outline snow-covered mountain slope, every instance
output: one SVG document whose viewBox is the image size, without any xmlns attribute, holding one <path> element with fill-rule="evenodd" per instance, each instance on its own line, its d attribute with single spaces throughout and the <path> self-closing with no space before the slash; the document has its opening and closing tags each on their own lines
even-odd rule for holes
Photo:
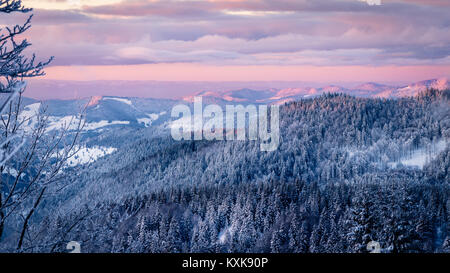
<svg viewBox="0 0 450 273">
<path fill-rule="evenodd" d="M 93 147 L 75 147 L 76 152 L 73 157 L 72 157 L 68 160 L 67 165 L 69 167 L 74 167 L 78 165 L 88 164 L 94 162 L 98 159 L 107 155 L 111 154 L 117 150 L 118 149 L 111 147 L 107 147 L 95 146 Z"/>
<path fill-rule="evenodd" d="M 107 129 L 116 126 L 126 126 L 138 128 L 148 127 L 152 125 L 161 124 L 169 118 L 170 109 L 179 102 L 174 100 L 118 97 L 110 97 L 94 96 L 91 98 L 76 100 L 50 100 L 40 103 L 34 102 L 25 106 L 21 116 L 30 119 L 30 125 L 32 125 L 32 116 L 35 115 L 40 108 L 45 108 L 49 119 L 48 130 L 50 131 L 69 126 L 70 129 L 75 129 L 77 125 L 78 120 L 77 116 L 84 110 L 85 111 L 86 123 L 84 127 L 84 131 L 97 131 Z"/>
<path fill-rule="evenodd" d="M 418 94 L 420 92 L 431 88 L 441 90 L 449 89 L 450 85 L 447 79 L 443 78 L 442 79 L 438 79 L 423 81 L 405 86 L 397 89 L 392 92 L 391 97 L 399 97 L 414 96 Z"/>
</svg>

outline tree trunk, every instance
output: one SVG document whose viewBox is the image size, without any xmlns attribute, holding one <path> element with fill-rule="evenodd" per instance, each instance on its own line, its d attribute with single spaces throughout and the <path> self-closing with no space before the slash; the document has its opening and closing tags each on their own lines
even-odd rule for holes
<svg viewBox="0 0 450 273">
<path fill-rule="evenodd" d="M 46 187 L 44 187 L 41 191 L 38 197 L 38 198 L 30 211 L 25 219 L 22 229 L 18 244 L 17 249 L 18 250 L 20 250 L 22 246 L 25 233 L 27 229 L 29 220 L 35 211 L 35 210 L 39 204 L 46 189 Z"/>
</svg>

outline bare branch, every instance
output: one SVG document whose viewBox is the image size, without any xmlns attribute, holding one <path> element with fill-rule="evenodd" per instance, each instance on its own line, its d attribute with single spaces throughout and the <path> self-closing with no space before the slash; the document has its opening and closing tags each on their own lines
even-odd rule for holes
<svg viewBox="0 0 450 273">
<path fill-rule="evenodd" d="M 26 13 L 32 11 L 32 9 L 30 8 L 26 8 L 22 5 L 22 1 L 20 0 L 1 0 L 0 3 L 0 12 L 7 13 L 17 12 Z"/>
</svg>

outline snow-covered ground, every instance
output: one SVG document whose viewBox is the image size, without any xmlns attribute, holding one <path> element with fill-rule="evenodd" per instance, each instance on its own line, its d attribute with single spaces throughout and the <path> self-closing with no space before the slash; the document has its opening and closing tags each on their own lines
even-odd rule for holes
<svg viewBox="0 0 450 273">
<path fill-rule="evenodd" d="M 48 118 L 49 123 L 47 127 L 47 131 L 57 130 L 65 128 L 72 130 L 76 129 L 79 121 L 77 117 L 75 116 L 66 116 L 62 117 L 50 116 Z"/>
<path fill-rule="evenodd" d="M 123 98 L 109 97 L 104 97 L 103 100 L 113 100 L 127 104 L 131 106 L 132 104 L 131 100 Z"/>
<path fill-rule="evenodd" d="M 77 153 L 72 157 L 68 160 L 67 164 L 69 167 L 73 167 L 79 165 L 92 163 L 100 158 L 105 156 L 111 154 L 117 150 L 118 149 L 111 147 L 107 147 L 95 146 L 90 148 L 86 147 L 76 147 Z"/>
<path fill-rule="evenodd" d="M 22 127 L 25 132 L 30 132 L 34 129 L 37 122 L 37 115 L 39 114 L 39 110 L 41 106 L 41 103 L 32 103 L 34 104 L 27 105 L 20 113 L 18 118 L 19 122 L 23 122 L 23 127 Z"/>
<path fill-rule="evenodd" d="M 348 158 L 354 160 L 358 160 L 373 161 L 381 166 L 387 166 L 391 168 L 395 168 L 402 166 L 417 168 L 421 169 L 427 164 L 433 160 L 443 151 L 444 151 L 449 143 L 449 139 L 441 139 L 418 149 L 412 150 L 407 154 L 395 160 L 386 153 L 388 149 L 392 156 L 399 156 L 401 153 L 398 146 L 394 144 L 392 148 L 381 148 L 376 145 L 370 146 L 363 150 L 356 148 L 345 148 Z M 380 156 L 378 157 L 373 157 L 374 153 Z"/>
<path fill-rule="evenodd" d="M 31 132 L 35 127 L 37 123 L 37 117 L 42 103 L 32 103 L 34 104 L 27 105 L 20 113 L 18 118 L 19 122 L 23 122 L 22 128 L 26 132 Z M 79 121 L 77 116 L 69 115 L 67 116 L 48 116 L 48 123 L 47 130 L 48 132 L 65 128 L 69 130 L 73 130 L 77 129 Z M 110 121 L 106 120 L 102 120 L 97 122 L 90 122 L 85 124 L 83 130 L 86 131 L 95 130 L 104 127 L 114 125 L 129 125 L 131 121 L 120 121 L 116 120 Z M 132 102 L 124 99 L 116 98 L 120 101 L 128 104 L 128 102 L 131 103 Z M 157 114 L 151 114 L 151 118 L 154 120 L 160 116 Z M 117 99 L 115 98 L 108 98 L 111 99 Z"/>
<path fill-rule="evenodd" d="M 83 129 L 87 131 L 91 130 L 95 130 L 106 126 L 117 125 L 128 125 L 131 123 L 128 121 L 113 121 L 101 120 L 103 121 L 96 122 L 86 123 Z"/>
<path fill-rule="evenodd" d="M 138 123 L 143 124 L 144 124 L 145 127 L 148 127 L 161 116 L 166 114 L 166 112 L 164 111 L 158 114 L 154 113 L 149 114 L 145 114 L 149 117 L 139 118 L 137 119 Z"/>
<path fill-rule="evenodd" d="M 42 103 L 34 103 L 29 105 L 28 105 L 25 107 L 24 107 L 23 111 L 20 112 L 20 117 L 26 119 L 28 119 L 37 115 L 39 111 L 41 104 Z"/>
<path fill-rule="evenodd" d="M 418 149 L 410 153 L 410 155 L 401 158 L 396 162 L 389 162 L 390 167 L 394 167 L 400 163 L 404 166 L 420 168 L 421 169 L 428 163 L 434 159 L 440 152 L 444 151 L 447 145 L 447 140 L 441 140 L 429 146 L 431 147 L 426 147 Z"/>
<path fill-rule="evenodd" d="M 64 128 L 71 130 L 75 130 L 78 126 L 79 121 L 77 117 L 73 116 L 68 116 L 60 117 L 50 116 L 48 120 L 49 120 L 49 124 L 47 128 L 48 131 L 57 130 Z M 98 122 L 93 122 L 85 123 L 83 130 L 86 131 L 96 130 L 103 127 L 114 125 L 128 125 L 131 123 L 128 121 L 112 121 L 102 120 Z"/>
</svg>

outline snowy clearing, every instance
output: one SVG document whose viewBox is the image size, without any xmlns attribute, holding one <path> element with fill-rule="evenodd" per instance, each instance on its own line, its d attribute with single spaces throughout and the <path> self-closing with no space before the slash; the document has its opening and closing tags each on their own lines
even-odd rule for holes
<svg viewBox="0 0 450 273">
<path fill-rule="evenodd" d="M 431 147 L 427 147 L 418 149 L 414 151 L 409 155 L 402 158 L 396 162 L 391 162 L 388 164 L 392 167 L 396 167 L 396 165 L 400 163 L 404 166 L 412 167 L 416 167 L 421 169 L 428 163 L 434 159 L 440 152 L 444 151 L 447 145 L 447 140 L 441 140 L 436 143 L 431 145 Z"/>
<path fill-rule="evenodd" d="M 102 120 L 98 122 L 85 123 L 84 130 L 88 131 L 91 130 L 95 130 L 106 126 L 117 125 L 128 125 L 131 123 L 128 121 L 112 121 Z"/>
<path fill-rule="evenodd" d="M 145 114 L 149 117 L 139 118 L 137 119 L 138 123 L 143 124 L 144 124 L 145 127 L 148 127 L 161 116 L 166 114 L 166 112 L 165 111 L 158 114 L 157 113 Z"/>
<path fill-rule="evenodd" d="M 132 106 L 132 104 L 131 100 L 123 98 L 109 97 L 104 97 L 103 100 L 113 100 L 127 104 L 131 106 Z"/>
<path fill-rule="evenodd" d="M 23 130 L 26 132 L 30 132 L 34 129 L 37 122 L 37 115 L 39 114 L 39 110 L 41 106 L 41 103 L 35 103 L 27 106 L 21 111 L 18 118 L 20 122 L 24 122 L 23 126 Z"/>
<path fill-rule="evenodd" d="M 77 129 L 79 121 L 77 117 L 73 116 L 69 116 L 59 117 L 51 116 L 47 119 L 49 120 L 49 124 L 47 128 L 48 131 L 57 130 L 61 129 L 66 128 L 70 130 L 73 130 Z M 114 125 L 128 125 L 131 123 L 128 121 L 112 121 L 102 120 L 98 122 L 91 122 L 85 124 L 83 130 L 85 131 L 96 130 L 103 127 Z"/>
<path fill-rule="evenodd" d="M 88 164 L 94 162 L 98 159 L 107 155 L 111 154 L 117 150 L 116 148 L 110 147 L 102 147 L 97 146 L 89 148 L 85 147 L 78 148 L 80 147 L 76 147 L 76 149 L 79 149 L 77 153 L 66 162 L 69 167 L 73 167 L 79 165 Z"/>
</svg>

